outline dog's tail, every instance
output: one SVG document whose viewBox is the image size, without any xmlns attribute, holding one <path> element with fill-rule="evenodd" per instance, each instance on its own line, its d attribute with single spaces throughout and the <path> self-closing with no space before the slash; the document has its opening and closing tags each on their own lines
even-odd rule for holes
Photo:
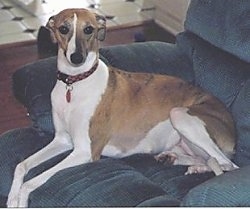
<svg viewBox="0 0 250 209">
<path fill-rule="evenodd" d="M 220 175 L 224 173 L 216 158 L 212 157 L 210 157 L 207 162 L 207 166 L 214 172 L 216 176 Z"/>
<path fill-rule="evenodd" d="M 216 176 L 220 175 L 224 173 L 223 170 L 228 171 L 236 169 L 240 168 L 239 167 L 233 163 L 226 165 L 220 165 L 216 158 L 212 157 L 210 157 L 207 162 L 207 166 L 214 172 Z"/>
</svg>

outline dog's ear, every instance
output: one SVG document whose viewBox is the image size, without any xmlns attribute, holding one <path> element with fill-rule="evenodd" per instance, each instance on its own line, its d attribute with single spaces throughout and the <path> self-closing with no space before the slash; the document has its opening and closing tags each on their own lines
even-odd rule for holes
<svg viewBox="0 0 250 209">
<path fill-rule="evenodd" d="M 104 41 L 106 34 L 106 20 L 104 16 L 97 14 L 96 15 L 96 20 L 98 24 L 98 30 L 97 39 L 101 41 Z"/>
<path fill-rule="evenodd" d="M 55 38 L 54 29 L 54 24 L 55 24 L 54 20 L 54 16 L 53 16 L 51 17 L 50 17 L 46 25 L 46 27 L 50 32 L 51 39 L 53 43 L 57 43 L 57 39 Z"/>
</svg>

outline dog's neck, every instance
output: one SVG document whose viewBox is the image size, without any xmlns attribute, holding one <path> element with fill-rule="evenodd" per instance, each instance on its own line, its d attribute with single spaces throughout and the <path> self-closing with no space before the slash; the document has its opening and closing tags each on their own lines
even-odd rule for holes
<svg viewBox="0 0 250 209">
<path fill-rule="evenodd" d="M 88 78 L 91 74 L 95 72 L 98 66 L 98 59 L 95 64 L 90 68 L 90 70 L 84 72 L 79 74 L 75 75 L 74 76 L 63 73 L 58 70 L 57 75 L 57 79 L 64 82 L 65 84 L 70 85 L 74 83 L 82 80 Z"/>
<path fill-rule="evenodd" d="M 81 74 L 90 70 L 98 60 L 98 55 L 96 52 L 92 51 L 89 52 L 84 63 L 83 64 L 78 66 L 74 66 L 71 64 L 69 62 L 65 56 L 64 52 L 63 50 L 59 48 L 58 52 L 57 63 L 57 67 L 59 71 L 63 73 L 68 75 L 73 76 L 80 74 Z"/>
</svg>

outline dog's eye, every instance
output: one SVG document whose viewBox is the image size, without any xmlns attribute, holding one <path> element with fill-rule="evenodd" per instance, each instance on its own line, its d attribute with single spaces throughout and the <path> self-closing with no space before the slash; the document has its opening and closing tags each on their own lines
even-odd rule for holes
<svg viewBox="0 0 250 209">
<path fill-rule="evenodd" d="M 70 31 L 69 30 L 66 26 L 60 26 L 59 29 L 60 33 L 65 35 L 66 34 Z"/>
<path fill-rule="evenodd" d="M 89 27 L 84 28 L 84 33 L 88 35 L 92 34 L 92 33 L 94 29 L 92 26 L 87 26 Z"/>
</svg>

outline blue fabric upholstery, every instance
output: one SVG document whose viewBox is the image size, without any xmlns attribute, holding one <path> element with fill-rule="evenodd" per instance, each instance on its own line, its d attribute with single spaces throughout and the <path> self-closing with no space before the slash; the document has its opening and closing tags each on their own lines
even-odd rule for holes
<svg viewBox="0 0 250 209">
<path fill-rule="evenodd" d="M 195 188 L 187 195 L 183 201 L 182 206 L 203 206 L 215 207 L 213 206 L 222 207 L 233 207 L 238 206 L 243 207 L 250 206 L 250 200 L 249 196 L 250 194 L 249 190 L 250 186 L 249 176 L 250 170 L 250 166 L 247 166 L 240 169 L 229 172 L 221 176 L 216 177 L 201 184 Z"/>
<path fill-rule="evenodd" d="M 27 64 L 23 69 L 18 71 L 14 73 L 13 78 L 13 90 L 16 97 L 27 109 L 30 117 L 33 123 L 33 127 L 42 135 L 47 134 L 54 134 L 54 129 L 52 119 L 51 110 L 50 93 L 55 85 L 56 79 L 56 56 L 51 58 L 42 60 L 35 63 Z M 37 75 L 41 74 L 38 79 Z M 31 87 L 35 86 L 35 88 Z"/>
<path fill-rule="evenodd" d="M 242 0 L 238 1 L 232 0 L 192 0 L 187 14 L 185 25 L 185 29 L 193 33 L 217 47 L 226 51 L 248 62 L 250 61 L 249 52 L 250 54 L 250 44 L 249 40 L 250 26 L 249 28 L 250 22 L 249 13 L 250 9 L 250 5 L 248 0 Z"/>
<path fill-rule="evenodd" d="M 236 154 L 234 160 L 241 168 L 235 171 L 226 173 L 216 178 L 212 173 L 184 176 L 186 166 L 164 166 L 156 162 L 152 156 L 144 154 L 139 154 L 120 159 L 103 158 L 99 161 L 67 169 L 57 173 L 43 185 L 31 194 L 29 206 L 33 207 L 98 206 L 200 206 L 250 206 L 249 198 L 250 192 L 250 180 L 249 175 L 250 155 L 250 74 L 248 28 L 248 15 L 250 7 L 250 2 L 246 0 L 237 1 L 233 0 L 192 0 L 185 24 L 185 31 L 177 36 L 177 44 L 171 44 L 159 42 L 149 42 L 107 47 L 100 49 L 102 59 L 108 64 L 128 71 L 149 72 L 178 76 L 212 93 L 224 103 L 233 116 L 237 133 Z M 32 127 L 12 130 L 0 136 L 0 205 L 4 206 L 11 184 L 16 164 L 45 145 L 53 138 L 54 130 L 51 114 L 51 108 L 50 93 L 55 83 L 56 63 L 56 56 L 24 66 L 13 75 L 13 88 L 16 98 L 27 107 L 30 117 L 33 122 Z M 67 152 L 48 161 L 30 171 L 25 178 L 25 180 L 37 175 L 58 162 L 70 153 Z"/>
<path fill-rule="evenodd" d="M 233 105 L 232 106 L 232 111 L 236 127 L 237 127 L 238 142 L 236 148 L 236 152 L 235 161 L 240 165 L 249 165 L 250 163 L 250 151 L 249 153 L 250 147 L 250 125 L 249 127 L 250 121 L 250 111 L 249 107 L 250 101 L 250 80 L 248 79 L 245 84 L 242 88 L 237 97 Z"/>
<path fill-rule="evenodd" d="M 179 205 L 179 201 L 171 196 L 167 195 L 163 189 L 127 163 L 122 160 L 112 159 L 103 159 L 96 162 L 87 164 L 64 170 L 58 173 L 49 180 L 48 183 L 36 190 L 30 197 L 30 206 L 37 207 L 61 207 L 65 206 L 72 207 L 108 207 L 121 206 L 132 207 L 141 204 L 145 206 L 148 204 L 152 204 L 150 200 L 154 201 L 154 204 L 159 204 L 163 201 L 167 204 L 171 204 L 173 207 Z M 133 156 L 133 161 L 139 159 L 135 156 Z M 151 156 L 149 163 L 153 164 Z M 51 198 L 51 194 L 53 194 L 53 198 Z"/>
</svg>

